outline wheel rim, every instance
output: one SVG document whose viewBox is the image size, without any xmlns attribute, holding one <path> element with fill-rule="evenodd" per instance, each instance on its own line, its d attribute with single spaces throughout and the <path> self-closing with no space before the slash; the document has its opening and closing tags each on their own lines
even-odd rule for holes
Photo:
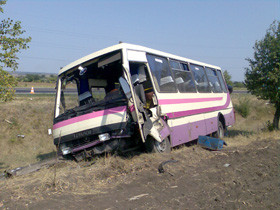
<svg viewBox="0 0 280 210">
<path fill-rule="evenodd" d="M 161 142 L 159 142 L 155 140 L 155 145 L 158 151 L 160 152 L 164 152 L 166 149 L 167 145 L 166 144 L 166 140 L 165 139 Z"/>
</svg>

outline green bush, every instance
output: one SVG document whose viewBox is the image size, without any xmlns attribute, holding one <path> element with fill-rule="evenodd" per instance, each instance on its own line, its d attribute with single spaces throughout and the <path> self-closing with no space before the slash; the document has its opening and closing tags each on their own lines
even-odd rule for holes
<svg viewBox="0 0 280 210">
<path fill-rule="evenodd" d="M 235 109 L 237 112 L 238 113 L 244 118 L 247 118 L 249 116 L 250 112 L 251 104 L 250 105 L 250 100 L 251 99 L 247 98 L 243 97 L 245 98 L 240 98 L 239 100 L 239 104 L 237 105 L 235 105 Z"/>
<path fill-rule="evenodd" d="M 265 126 L 264 130 L 273 131 L 274 129 L 273 122 L 272 124 L 269 120 L 265 123 Z"/>
</svg>

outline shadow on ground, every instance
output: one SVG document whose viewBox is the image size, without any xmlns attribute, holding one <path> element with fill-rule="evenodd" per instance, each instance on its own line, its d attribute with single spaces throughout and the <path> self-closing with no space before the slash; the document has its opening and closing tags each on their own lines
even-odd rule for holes
<svg viewBox="0 0 280 210">
<path fill-rule="evenodd" d="M 234 137 L 240 135 L 248 137 L 249 136 L 253 135 L 254 133 L 255 132 L 251 131 L 238 130 L 232 129 L 234 130 L 228 130 L 228 137 Z"/>
<path fill-rule="evenodd" d="M 56 157 L 57 154 L 56 151 L 53 151 L 48 153 L 36 155 L 38 156 L 36 158 L 41 161 L 51 158 Z"/>
</svg>

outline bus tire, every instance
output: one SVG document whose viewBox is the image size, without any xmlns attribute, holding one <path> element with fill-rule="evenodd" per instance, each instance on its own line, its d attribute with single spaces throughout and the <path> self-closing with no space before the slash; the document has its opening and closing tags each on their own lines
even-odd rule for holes
<svg viewBox="0 0 280 210">
<path fill-rule="evenodd" d="M 224 138 L 225 130 L 223 125 L 221 121 L 219 119 L 218 124 L 218 130 L 217 131 L 213 133 L 213 137 L 215 138 L 219 138 L 220 139 Z"/>
<path fill-rule="evenodd" d="M 171 147 L 170 142 L 168 137 L 166 138 L 161 142 L 159 142 L 150 136 L 149 135 L 145 142 L 145 147 L 147 152 L 152 153 L 170 153 L 171 151 Z"/>
</svg>

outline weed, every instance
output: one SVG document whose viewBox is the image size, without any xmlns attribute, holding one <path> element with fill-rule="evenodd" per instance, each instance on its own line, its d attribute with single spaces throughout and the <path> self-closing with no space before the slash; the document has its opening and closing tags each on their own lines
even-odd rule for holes
<svg viewBox="0 0 280 210">
<path fill-rule="evenodd" d="M 239 104 L 235 105 L 235 109 L 243 118 L 247 118 L 249 116 L 250 112 L 251 105 L 250 100 L 249 98 L 245 97 L 244 98 L 240 98 L 239 100 Z"/>
<path fill-rule="evenodd" d="M 13 137 L 9 139 L 9 142 L 14 143 L 18 140 L 14 137 Z"/>
<path fill-rule="evenodd" d="M 275 129 L 273 125 L 274 124 L 270 122 L 272 121 L 268 120 L 269 121 L 265 122 L 265 127 L 261 130 L 266 131 L 270 131 L 270 132 L 274 130 Z"/>
</svg>

